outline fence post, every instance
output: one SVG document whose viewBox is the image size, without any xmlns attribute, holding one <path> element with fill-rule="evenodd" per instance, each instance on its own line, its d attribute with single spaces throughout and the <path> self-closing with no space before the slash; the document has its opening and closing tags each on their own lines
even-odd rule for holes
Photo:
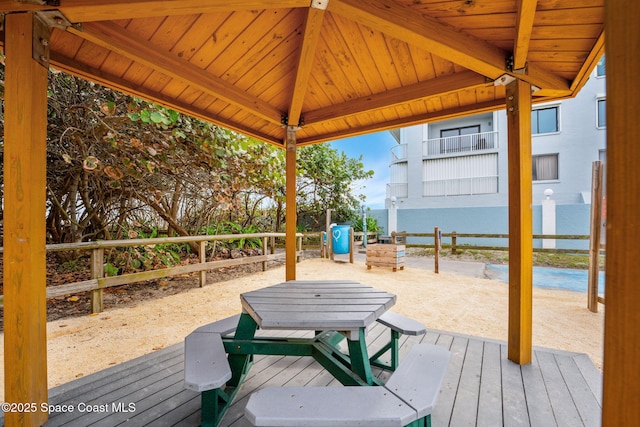
<svg viewBox="0 0 640 427">
<path fill-rule="evenodd" d="M 439 255 L 441 246 L 440 243 L 440 234 L 439 227 L 435 227 L 434 230 L 434 249 L 435 253 L 434 262 L 434 271 L 437 275 L 439 272 Z"/>
<path fill-rule="evenodd" d="M 203 241 L 199 242 L 199 255 L 200 263 L 205 263 L 206 261 L 206 249 L 207 241 Z M 206 284 L 206 270 L 203 270 L 199 272 L 199 287 L 204 287 Z"/>
<path fill-rule="evenodd" d="M 298 264 L 301 260 L 302 246 L 302 241 L 303 237 L 301 236 L 299 236 L 297 240 L 297 250 L 296 261 Z"/>
<path fill-rule="evenodd" d="M 267 248 L 268 238 L 265 236 L 263 236 L 262 239 L 262 252 L 263 256 L 266 256 L 267 254 Z M 265 271 L 267 270 L 267 261 L 263 261 L 262 264 L 262 270 Z"/>
<path fill-rule="evenodd" d="M 273 255 L 275 252 L 275 245 L 276 247 L 275 241 L 276 237 L 275 236 L 271 236 L 270 239 L 270 253 Z"/>
<path fill-rule="evenodd" d="M 104 248 L 97 248 L 92 250 L 91 255 L 91 279 L 98 279 L 104 277 Z M 103 311 L 103 288 L 91 290 L 91 313 L 99 313 Z"/>
<path fill-rule="evenodd" d="M 321 245 L 320 251 L 320 255 L 322 259 L 327 258 L 327 250 L 326 252 L 327 247 L 326 243 L 327 233 L 325 232 L 321 232 L 320 235 L 320 247 Z"/>
<path fill-rule="evenodd" d="M 457 235 L 456 231 L 452 231 L 451 236 L 451 252 L 454 256 L 455 255 L 457 250 L 456 246 L 457 242 Z"/>
</svg>

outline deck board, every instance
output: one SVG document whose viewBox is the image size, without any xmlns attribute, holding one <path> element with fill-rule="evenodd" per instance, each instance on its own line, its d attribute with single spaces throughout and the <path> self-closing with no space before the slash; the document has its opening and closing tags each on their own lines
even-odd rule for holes
<svg viewBox="0 0 640 427">
<path fill-rule="evenodd" d="M 498 426 L 503 425 L 502 389 L 500 345 L 496 343 L 485 342 L 483 349 L 483 363 L 478 401 L 477 424 L 489 426 L 493 425 Z"/>
<path fill-rule="evenodd" d="M 530 419 L 530 423 L 532 427 L 541 426 L 554 425 L 555 421 L 550 401 L 546 393 L 544 379 L 541 369 L 538 362 L 538 353 L 534 352 L 531 364 L 521 367 L 524 388 L 528 395 L 527 403 Z"/>
<path fill-rule="evenodd" d="M 453 356 L 432 419 L 434 427 L 475 425 L 480 426 L 600 426 L 602 394 L 601 390 L 602 376 L 586 355 L 535 348 L 531 365 L 519 366 L 507 360 L 505 342 L 478 338 L 441 331 L 430 330 L 423 336 L 402 337 L 400 341 L 400 360 L 412 346 L 420 342 L 441 345 L 451 350 Z M 71 382 L 50 390 L 50 404 L 76 404 L 80 402 L 109 405 L 110 411 L 103 413 L 71 413 L 53 414 L 46 426 L 77 425 L 114 426 L 124 424 L 137 426 L 154 425 L 197 426 L 200 421 L 200 398 L 198 393 L 183 388 L 183 344 L 181 343 Z M 341 386 L 332 376 L 310 357 L 255 356 L 254 365 L 221 423 L 224 427 L 249 427 L 243 413 L 249 395 L 256 389 L 266 386 Z M 389 339 L 389 329 L 377 324 L 368 331 L 370 355 Z M 135 403 L 135 412 L 119 412 L 110 407 L 114 403 Z M 310 332 L 278 331 L 279 335 L 302 335 Z M 384 380 L 390 374 L 375 368 L 373 373 Z"/>
</svg>

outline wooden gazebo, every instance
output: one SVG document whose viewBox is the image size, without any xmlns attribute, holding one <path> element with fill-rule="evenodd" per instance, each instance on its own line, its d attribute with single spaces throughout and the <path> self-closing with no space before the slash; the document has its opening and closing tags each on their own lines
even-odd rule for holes
<svg viewBox="0 0 640 427">
<path fill-rule="evenodd" d="M 530 113 L 532 103 L 572 97 L 580 90 L 604 51 L 606 34 L 608 101 L 608 178 L 607 283 L 603 421 L 605 425 L 633 425 L 640 401 L 640 290 L 633 285 L 640 274 L 640 225 L 640 177 L 634 169 L 640 158 L 638 107 L 640 103 L 640 85 L 636 82 L 640 47 L 640 3 L 632 0 L 233 0 L 0 0 L 5 60 L 4 227 L 5 353 L 5 397 L 8 402 L 46 402 L 45 199 L 47 68 L 52 67 L 155 102 L 282 147 L 287 153 L 287 279 L 295 279 L 295 153 L 299 146 L 429 121 L 506 108 L 508 119 L 510 272 L 509 358 L 516 363 L 527 364 L 531 359 L 532 288 L 531 146 Z M 41 425 L 47 414 L 39 413 L 6 414 L 6 425 Z"/>
</svg>

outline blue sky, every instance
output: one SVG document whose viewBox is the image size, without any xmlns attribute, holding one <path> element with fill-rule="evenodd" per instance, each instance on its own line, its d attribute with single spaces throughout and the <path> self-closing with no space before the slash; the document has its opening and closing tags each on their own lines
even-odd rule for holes
<svg viewBox="0 0 640 427">
<path fill-rule="evenodd" d="M 373 170 L 374 174 L 373 178 L 362 182 L 356 183 L 356 194 L 363 194 L 366 196 L 365 207 L 374 209 L 383 208 L 386 195 L 386 185 L 389 181 L 389 169 L 390 149 L 397 144 L 395 140 L 388 131 L 378 133 L 360 136 L 334 141 L 330 143 L 331 147 L 339 151 L 344 152 L 348 157 L 357 158 L 361 155 L 366 170 Z"/>
</svg>

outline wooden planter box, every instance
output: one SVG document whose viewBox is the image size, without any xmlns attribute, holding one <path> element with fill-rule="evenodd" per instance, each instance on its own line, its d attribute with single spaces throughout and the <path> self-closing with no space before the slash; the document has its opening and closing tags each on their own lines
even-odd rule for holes
<svg viewBox="0 0 640 427">
<path fill-rule="evenodd" d="M 366 253 L 366 264 L 369 270 L 372 266 L 385 267 L 390 267 L 396 272 L 398 268 L 404 270 L 405 245 L 395 244 L 376 244 L 372 245 L 368 245 Z"/>
</svg>

